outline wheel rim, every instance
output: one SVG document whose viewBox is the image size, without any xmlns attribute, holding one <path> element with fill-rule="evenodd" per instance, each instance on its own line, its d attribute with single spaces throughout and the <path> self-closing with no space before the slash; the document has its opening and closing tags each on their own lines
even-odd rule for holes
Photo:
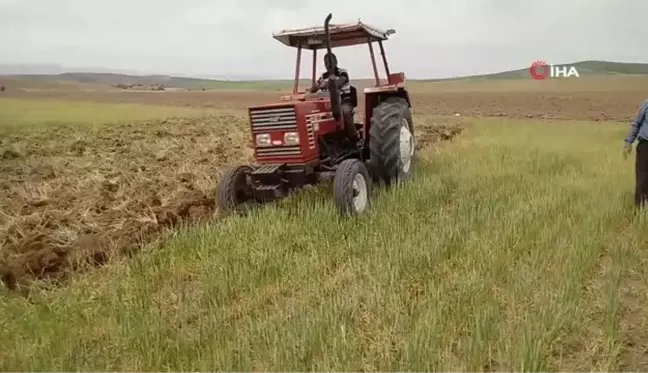
<svg viewBox="0 0 648 373">
<path fill-rule="evenodd" d="M 367 186 L 367 182 L 362 174 L 356 174 L 353 181 L 353 203 L 354 207 L 357 212 L 361 212 L 365 210 L 367 203 L 368 199 Z"/>
<path fill-rule="evenodd" d="M 414 138 L 409 128 L 409 124 L 407 120 L 403 117 L 400 132 L 400 149 L 401 165 L 403 173 L 408 173 L 411 166 L 411 161 L 414 154 L 415 147 L 414 144 Z"/>
</svg>

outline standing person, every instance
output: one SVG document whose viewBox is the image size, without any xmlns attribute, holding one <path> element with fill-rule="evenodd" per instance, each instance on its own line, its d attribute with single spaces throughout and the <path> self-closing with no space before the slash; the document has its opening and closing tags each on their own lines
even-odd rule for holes
<svg viewBox="0 0 648 373">
<path fill-rule="evenodd" d="M 640 106 L 635 119 L 632 124 L 630 129 L 625 139 L 624 153 L 624 158 L 628 157 L 632 150 L 632 144 L 637 140 L 635 167 L 635 177 L 636 181 L 635 190 L 635 205 L 641 208 L 648 199 L 648 124 L 645 123 L 648 119 L 648 98 Z"/>
<path fill-rule="evenodd" d="M 353 119 L 353 109 L 349 76 L 346 70 L 339 67 L 336 55 L 331 52 L 332 66 L 333 73 L 336 77 L 341 96 L 341 109 L 345 124 L 346 129 L 349 137 L 354 143 L 358 141 L 358 134 Z M 329 66 L 329 54 L 327 53 L 324 57 L 325 68 L 327 69 L 318 80 L 316 85 L 311 88 L 310 92 L 314 93 L 319 90 L 326 91 L 328 90 L 327 83 L 329 76 L 328 70 Z"/>
</svg>

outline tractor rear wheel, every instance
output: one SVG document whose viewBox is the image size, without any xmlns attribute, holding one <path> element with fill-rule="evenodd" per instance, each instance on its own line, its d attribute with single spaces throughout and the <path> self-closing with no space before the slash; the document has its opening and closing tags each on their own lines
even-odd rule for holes
<svg viewBox="0 0 648 373">
<path fill-rule="evenodd" d="M 334 178 L 334 196 L 337 207 L 341 215 L 346 216 L 354 216 L 362 213 L 369 208 L 371 204 L 372 184 L 368 171 L 364 163 L 356 159 L 349 159 L 340 163 L 336 170 Z"/>
<path fill-rule="evenodd" d="M 370 138 L 370 160 L 373 176 L 377 180 L 381 181 L 387 186 L 409 180 L 412 175 L 412 165 L 415 155 L 415 144 L 413 122 L 411 112 L 407 101 L 400 97 L 389 97 L 374 108 L 371 119 Z"/>
<path fill-rule="evenodd" d="M 217 198 L 219 211 L 223 213 L 237 212 L 242 213 L 247 211 L 246 202 L 251 198 L 251 189 L 247 182 L 247 173 L 252 171 L 251 167 L 247 165 L 240 165 L 231 168 L 224 173 L 219 181 Z"/>
</svg>

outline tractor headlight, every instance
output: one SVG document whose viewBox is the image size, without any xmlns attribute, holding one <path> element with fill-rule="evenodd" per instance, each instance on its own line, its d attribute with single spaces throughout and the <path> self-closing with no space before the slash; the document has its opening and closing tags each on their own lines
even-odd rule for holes
<svg viewBox="0 0 648 373">
<path fill-rule="evenodd" d="M 257 146 L 267 146 L 271 145 L 271 139 L 270 134 L 260 134 L 256 135 L 256 142 Z"/>
<path fill-rule="evenodd" d="M 298 133 L 294 132 L 288 132 L 284 134 L 284 143 L 288 145 L 295 145 L 299 144 L 299 137 Z"/>
</svg>

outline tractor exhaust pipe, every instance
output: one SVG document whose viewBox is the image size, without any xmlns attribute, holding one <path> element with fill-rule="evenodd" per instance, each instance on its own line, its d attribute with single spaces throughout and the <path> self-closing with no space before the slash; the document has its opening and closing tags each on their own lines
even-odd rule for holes
<svg viewBox="0 0 648 373">
<path fill-rule="evenodd" d="M 331 105 L 331 109 L 333 116 L 336 121 L 340 120 L 341 116 L 341 108 L 340 97 L 337 85 L 337 81 L 333 67 L 333 57 L 331 47 L 331 41 L 329 24 L 333 14 L 329 13 L 325 20 L 324 26 L 325 30 L 327 55 L 328 62 L 327 66 L 328 78 L 328 87 Z"/>
</svg>

